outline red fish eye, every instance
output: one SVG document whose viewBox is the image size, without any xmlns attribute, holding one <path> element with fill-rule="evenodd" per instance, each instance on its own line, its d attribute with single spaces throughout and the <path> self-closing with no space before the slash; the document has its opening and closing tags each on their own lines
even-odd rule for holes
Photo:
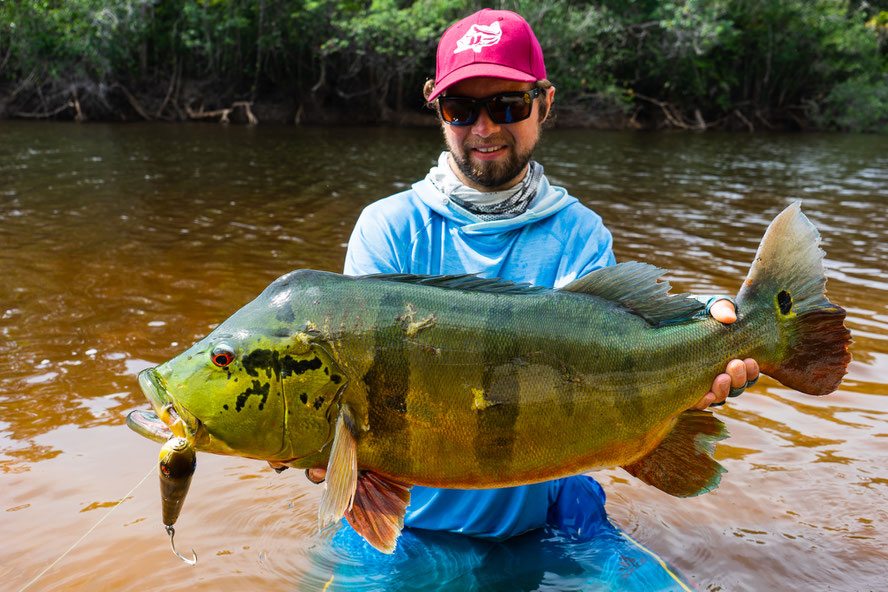
<svg viewBox="0 0 888 592">
<path fill-rule="evenodd" d="M 235 352 L 231 346 L 223 343 L 215 346 L 211 353 L 211 361 L 217 366 L 223 368 L 227 366 L 233 362 L 235 358 Z"/>
</svg>

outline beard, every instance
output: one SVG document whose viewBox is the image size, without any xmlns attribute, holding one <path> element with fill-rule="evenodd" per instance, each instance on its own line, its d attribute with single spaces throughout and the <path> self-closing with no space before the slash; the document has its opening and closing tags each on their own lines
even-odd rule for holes
<svg viewBox="0 0 888 592">
<path fill-rule="evenodd" d="M 490 190 L 494 190 L 511 184 L 514 179 L 524 171 L 532 156 L 536 143 L 524 152 L 517 152 L 513 143 L 506 140 L 499 142 L 509 147 L 510 154 L 505 160 L 489 161 L 476 161 L 471 158 L 471 147 L 465 143 L 461 146 L 461 150 L 457 150 L 448 140 L 448 148 L 454 163 L 464 176 L 478 186 Z"/>
</svg>

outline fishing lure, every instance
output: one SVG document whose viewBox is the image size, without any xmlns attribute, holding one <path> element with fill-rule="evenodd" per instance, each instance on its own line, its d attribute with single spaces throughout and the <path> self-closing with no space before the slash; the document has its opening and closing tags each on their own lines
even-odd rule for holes
<svg viewBox="0 0 888 592">
<path fill-rule="evenodd" d="M 190 565 L 195 565 L 197 561 L 196 553 L 192 550 L 193 559 L 189 559 L 180 554 L 175 547 L 173 526 L 179 515 L 190 485 L 196 466 L 196 451 L 184 437 L 171 437 L 160 450 L 158 469 L 162 502 L 162 511 L 163 523 L 170 538 L 172 550 L 177 556 Z"/>
</svg>

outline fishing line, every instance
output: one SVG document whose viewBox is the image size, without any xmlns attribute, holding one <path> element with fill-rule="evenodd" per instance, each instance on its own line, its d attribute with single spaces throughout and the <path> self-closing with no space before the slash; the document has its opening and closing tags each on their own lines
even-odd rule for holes
<svg viewBox="0 0 888 592">
<path fill-rule="evenodd" d="M 124 496 L 114 505 L 90 528 L 76 541 L 54 561 L 23 587 L 18 592 L 22 592 L 31 586 L 58 563 L 106 519 L 115 509 L 130 497 L 133 493 L 152 473 L 156 471 L 156 467 L 152 466 L 143 478 Z"/>
</svg>

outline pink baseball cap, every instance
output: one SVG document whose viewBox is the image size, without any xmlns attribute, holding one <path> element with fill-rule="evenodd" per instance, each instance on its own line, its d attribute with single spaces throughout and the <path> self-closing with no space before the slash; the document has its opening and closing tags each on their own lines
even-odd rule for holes
<svg viewBox="0 0 888 592">
<path fill-rule="evenodd" d="M 437 50 L 435 88 L 428 100 L 432 101 L 452 84 L 473 77 L 494 77 L 529 82 L 546 79 L 546 72 L 541 47 L 529 25 L 521 16 L 511 11 L 483 9 L 459 21 L 446 30 L 439 43 Z"/>
</svg>

